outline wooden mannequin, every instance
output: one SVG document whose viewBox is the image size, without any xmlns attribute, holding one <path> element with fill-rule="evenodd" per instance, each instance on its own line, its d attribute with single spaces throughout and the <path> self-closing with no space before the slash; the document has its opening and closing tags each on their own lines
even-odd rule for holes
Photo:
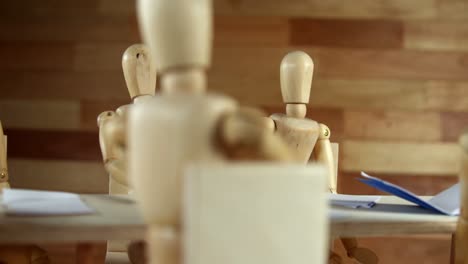
<svg viewBox="0 0 468 264">
<path fill-rule="evenodd" d="M 128 194 L 129 190 L 129 185 L 127 177 L 125 157 L 123 153 L 115 153 L 120 149 L 115 146 L 113 135 L 114 126 L 124 125 L 126 118 L 126 113 L 130 105 L 125 105 L 120 107 L 115 111 L 105 111 L 98 116 L 99 138 L 102 155 L 106 170 L 110 174 L 109 187 L 109 194 Z M 151 58 L 148 48 L 142 44 L 134 44 L 125 51 L 122 58 L 122 66 L 125 79 L 129 93 L 133 103 L 138 103 L 147 99 L 155 95 L 156 75 L 156 70 Z"/>
<path fill-rule="evenodd" d="M 145 220 L 148 224 L 148 256 L 150 263 L 173 264 L 180 263 L 181 193 L 181 185 L 183 170 L 190 162 L 224 163 L 227 158 L 235 158 L 240 153 L 244 153 L 262 158 L 287 161 L 291 160 L 289 149 L 280 139 L 262 126 L 263 116 L 254 110 L 239 108 L 236 102 L 227 97 L 206 93 L 206 70 L 210 64 L 210 57 L 212 33 L 212 4 L 210 0 L 187 1 L 183 0 L 140 0 L 138 4 L 139 22 L 144 41 L 148 44 L 161 76 L 161 94 L 142 104 L 135 105 L 130 111 L 128 135 L 129 173 Z"/>
<path fill-rule="evenodd" d="M 97 121 L 99 129 L 99 140 L 105 168 L 110 176 L 109 181 L 109 194 L 114 195 L 130 194 L 131 190 L 127 174 L 126 152 L 118 152 L 122 149 L 117 145 L 115 130 L 125 130 L 126 124 L 126 116 L 131 104 L 127 104 L 119 107 L 116 111 L 106 111 L 100 114 Z M 154 96 L 156 83 L 156 70 L 148 49 L 144 44 L 135 44 L 126 49 L 122 57 L 122 68 L 127 86 L 132 102 L 136 104 Z M 129 245 L 131 249 L 135 248 L 130 241 L 108 241 L 107 248 L 107 252 L 126 252 Z M 128 252 L 137 255 L 141 255 L 142 253 Z"/>
<path fill-rule="evenodd" d="M 46 252 L 38 247 L 33 245 L 19 246 L 21 245 L 2 245 L 0 248 L 0 263 L 29 264 L 49 264 L 50 262 Z M 0 192 L 5 188 L 9 188 L 8 177 L 7 154 L 7 138 L 4 134 L 1 122 L 0 123 Z"/>
<path fill-rule="evenodd" d="M 297 51 L 289 53 L 285 56 L 281 63 L 280 71 L 281 87 L 284 102 L 286 105 L 286 114 L 274 114 L 270 117 L 273 122 L 268 126 L 276 131 L 288 144 L 293 149 L 295 149 L 297 161 L 307 163 L 313 154 L 314 160 L 326 165 L 329 176 L 329 188 L 331 192 L 336 192 L 336 179 L 332 148 L 330 142 L 330 130 L 326 125 L 317 123 L 316 121 L 305 118 L 307 110 L 306 105 L 309 101 L 312 78 L 312 74 L 314 66 L 311 58 L 305 53 L 301 51 Z"/>
<path fill-rule="evenodd" d="M 328 187 L 331 193 L 337 193 L 337 172 L 330 139 L 331 134 L 330 130 L 326 125 L 318 123 L 316 121 L 305 118 L 307 113 L 307 105 L 309 101 L 314 65 L 312 60 L 309 55 L 301 51 L 295 51 L 286 55 L 281 62 L 280 71 L 281 90 L 284 102 L 286 105 L 286 114 L 274 114 L 270 116 L 271 121 L 266 125 L 280 135 L 296 153 L 296 159 L 300 162 L 306 163 L 311 159 L 325 165 L 328 173 Z M 342 242 L 347 251 L 349 257 L 354 258 L 364 264 L 377 263 L 378 260 L 374 253 L 367 249 L 357 247 L 357 240 L 353 238 L 342 239 Z M 333 252 L 329 262 L 333 263 L 341 263 L 341 258 Z"/>
</svg>

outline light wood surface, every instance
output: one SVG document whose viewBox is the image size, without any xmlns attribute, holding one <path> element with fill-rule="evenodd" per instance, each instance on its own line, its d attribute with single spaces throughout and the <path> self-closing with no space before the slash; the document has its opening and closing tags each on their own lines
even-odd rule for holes
<svg viewBox="0 0 468 264">
<path fill-rule="evenodd" d="M 341 144 L 343 161 L 340 163 L 342 171 L 366 171 L 378 173 L 414 173 L 420 175 L 457 175 L 459 162 L 458 155 L 458 145 L 451 143 L 432 143 L 420 144 L 412 142 L 376 141 L 352 140 L 346 140 Z"/>
<path fill-rule="evenodd" d="M 90 215 L 74 216 L 40 217 L 16 217 L 0 214 L 0 226 L 9 226 L 0 232 L 0 243 L 57 242 L 96 241 L 113 240 L 139 240 L 145 237 L 146 226 L 139 212 L 137 204 L 130 198 L 123 196 L 93 195 L 81 195 L 82 199 L 98 213 Z M 452 234 L 456 228 L 457 218 L 433 213 L 395 197 L 389 196 L 383 196 L 376 206 L 370 209 L 354 209 L 338 207 L 332 207 L 330 211 L 330 223 L 331 237 L 346 237 L 350 236 L 365 237 L 374 237 L 425 234 Z"/>
</svg>

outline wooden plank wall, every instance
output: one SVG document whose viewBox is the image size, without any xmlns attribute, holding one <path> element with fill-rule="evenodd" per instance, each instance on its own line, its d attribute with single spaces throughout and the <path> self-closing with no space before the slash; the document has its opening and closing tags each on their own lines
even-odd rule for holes
<svg viewBox="0 0 468 264">
<path fill-rule="evenodd" d="M 216 0 L 214 60 L 209 79 L 210 90 L 225 93 L 234 97 L 244 104 L 259 106 L 270 112 L 283 111 L 279 83 L 279 62 L 288 51 L 300 49 L 310 53 L 316 65 L 308 117 L 330 125 L 333 141 L 340 142 L 340 191 L 347 193 L 377 193 L 354 180 L 361 169 L 407 187 L 419 194 L 433 194 L 456 182 L 457 162 L 457 138 L 468 120 L 468 2 L 461 0 L 365 0 L 358 3 L 344 0 L 321 1 L 317 0 Z M 96 193 L 107 192 L 107 177 L 101 165 L 95 117 L 102 111 L 113 109 L 129 101 L 120 66 L 121 55 L 127 46 L 140 41 L 133 0 L 25 0 L 21 1 L 3 1 L 0 11 L 0 116 L 9 137 L 9 162 L 12 186 Z M 425 259 L 424 263 L 443 263 L 447 256 L 447 237 L 430 239 L 394 239 L 396 244 L 413 247 L 413 256 Z M 365 240 L 383 255 L 384 263 L 393 263 L 397 254 L 390 254 L 379 240 Z"/>
</svg>

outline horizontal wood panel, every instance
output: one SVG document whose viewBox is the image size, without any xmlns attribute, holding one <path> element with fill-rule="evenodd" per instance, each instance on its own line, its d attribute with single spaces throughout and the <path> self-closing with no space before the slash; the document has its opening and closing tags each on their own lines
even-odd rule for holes
<svg viewBox="0 0 468 264">
<path fill-rule="evenodd" d="M 139 42 L 139 35 L 134 21 L 134 17 L 123 17 L 87 16 L 85 20 L 82 16 L 75 15 L 65 16 L 52 15 L 48 16 L 34 15 L 28 15 L 30 16 L 0 17 L 0 29 L 2 33 L 0 36 L 0 41 L 13 42 L 31 42 L 35 43 L 40 42 L 89 42 L 118 41 Z"/>
<path fill-rule="evenodd" d="M 463 51 L 468 51 L 468 24 L 463 22 L 451 21 L 424 20 L 422 21 L 408 21 L 404 23 L 404 47 L 408 49 L 429 50 Z"/>
<path fill-rule="evenodd" d="M 421 18 L 432 17 L 436 15 L 436 6 L 437 2 L 432 0 L 426 1 L 419 0 L 411 1 L 398 0 L 389 2 L 387 1 L 376 1 L 370 0 L 360 1 L 359 5 L 345 0 L 337 0 L 321 1 L 315 0 L 311 1 L 295 0 L 275 0 L 271 1 L 263 0 L 221 0 L 214 1 L 215 9 L 218 14 L 234 14 L 257 15 L 273 15 L 297 17 L 316 17 L 335 18 L 339 17 L 358 18 Z"/>
<path fill-rule="evenodd" d="M 80 103 L 76 101 L 44 100 L 0 100 L 0 119 L 5 128 L 18 128 L 41 129 L 78 129 L 80 125 Z"/>
<path fill-rule="evenodd" d="M 362 1 L 357 5 L 345 0 L 335 0 L 323 1 L 313 0 L 309 1 L 299 0 L 274 0 L 270 1 L 264 0 L 218 0 L 213 1 L 216 14 L 227 15 L 285 16 L 296 17 L 316 17 L 335 18 L 339 17 L 354 18 L 428 18 L 437 16 L 436 0 L 418 0 L 408 1 L 400 0 L 389 2 L 368 0 Z M 105 14 L 118 14 L 120 15 L 131 14 L 135 12 L 135 0 L 99 0 L 99 10 Z"/>
<path fill-rule="evenodd" d="M 413 143 L 402 143 L 397 141 L 391 142 L 367 141 L 346 140 L 341 143 L 340 149 L 341 157 L 340 161 L 341 165 L 341 170 L 347 172 L 354 172 L 365 171 L 371 173 L 392 173 L 397 174 L 402 173 L 424 175 L 455 175 L 458 173 L 459 155 L 460 150 L 458 144 L 444 143 L 427 143 L 423 144 Z"/>
<path fill-rule="evenodd" d="M 100 72 L 73 72 L 49 71 L 45 72 L 25 71 L 2 71 L 3 76 L 0 80 L 0 96 L 3 99 L 19 99 L 72 100 L 80 100 L 84 99 L 93 100 L 97 100 L 101 99 L 108 100 L 125 100 L 129 98 L 128 91 L 126 87 L 124 78 L 121 70 L 116 71 Z"/>
<path fill-rule="evenodd" d="M 214 23 L 214 47 L 226 46 L 231 47 L 246 46 L 250 47 L 255 46 L 263 47 L 265 46 L 280 47 L 288 45 L 290 32 L 289 21 L 287 18 L 266 16 L 262 17 L 250 16 L 246 17 L 234 16 L 215 16 Z"/>
<path fill-rule="evenodd" d="M 81 193 L 108 193 L 108 177 L 104 169 L 102 162 L 57 161 L 52 160 L 48 161 L 21 159 L 9 159 L 9 163 L 10 183 L 13 188 L 25 188 L 45 190 L 52 190 L 67 191 Z"/>
<path fill-rule="evenodd" d="M 430 141 L 441 141 L 441 118 L 438 112 L 405 111 L 387 110 L 389 111 L 379 110 L 350 110 L 344 112 L 344 133 L 347 138 L 362 139 L 379 140 L 386 141 L 384 140 L 413 141 L 419 142 Z"/>
<path fill-rule="evenodd" d="M 122 70 L 122 56 L 124 52 L 128 47 L 135 43 L 127 42 L 123 42 L 121 43 L 114 43 L 111 45 L 107 43 L 81 43 L 75 46 L 75 51 L 76 57 L 74 67 L 75 70 L 81 72 L 106 71 L 115 71 Z"/>
<path fill-rule="evenodd" d="M 0 45 L 0 57 L 2 58 L 2 62 L 0 65 L 0 70 L 16 70 L 20 71 L 27 70 L 55 70 L 60 71 L 72 69 L 74 59 L 74 55 L 73 45 L 61 43 L 30 43 L 14 42 L 8 43 L 2 42 Z"/>
<path fill-rule="evenodd" d="M 93 161 L 101 161 L 102 159 L 99 144 L 98 132 L 75 131 L 43 130 L 6 129 L 5 129 L 5 133 L 8 137 L 8 158 L 22 158 L 46 160 L 70 160 Z"/>
<path fill-rule="evenodd" d="M 297 45 L 323 46 L 334 47 L 365 48 L 402 48 L 403 24 L 401 21 L 387 20 L 374 20 L 340 19 L 316 19 L 292 18 L 290 21 L 290 45 Z"/>
</svg>

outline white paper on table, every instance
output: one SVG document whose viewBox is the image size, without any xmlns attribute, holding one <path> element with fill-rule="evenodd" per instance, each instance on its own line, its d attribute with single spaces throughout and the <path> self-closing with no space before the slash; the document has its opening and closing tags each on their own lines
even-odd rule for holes
<svg viewBox="0 0 468 264">
<path fill-rule="evenodd" d="M 381 196 L 357 195 L 334 194 L 333 194 L 329 194 L 329 201 L 331 205 L 344 206 L 344 207 L 357 208 L 371 208 L 380 200 Z"/>
<path fill-rule="evenodd" d="M 93 213 L 93 210 L 89 207 L 81 200 L 79 195 L 72 193 L 62 192 L 44 191 L 20 189 L 3 189 L 3 204 L 6 209 L 6 214 L 11 215 L 71 215 L 88 214 Z"/>
</svg>

